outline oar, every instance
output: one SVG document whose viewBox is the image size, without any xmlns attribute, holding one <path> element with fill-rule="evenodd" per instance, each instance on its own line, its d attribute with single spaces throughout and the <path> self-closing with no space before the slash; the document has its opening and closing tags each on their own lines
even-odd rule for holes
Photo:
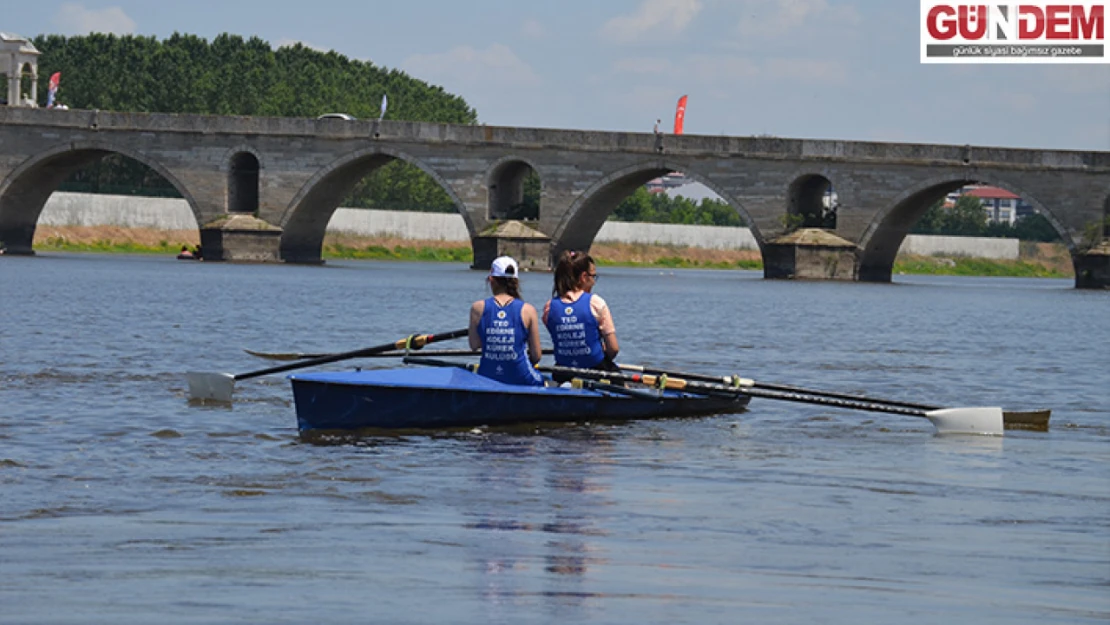
<svg viewBox="0 0 1110 625">
<path fill-rule="evenodd" d="M 658 392 L 640 388 L 630 388 L 623 386 L 587 379 L 575 378 L 570 381 L 573 388 L 582 388 L 608 392 L 614 394 L 620 394 L 625 395 L 639 399 L 658 402 L 663 400 L 662 395 Z"/>
<path fill-rule="evenodd" d="M 940 410 L 942 407 L 912 402 L 876 398 L 852 394 L 809 389 L 781 384 L 762 382 L 736 376 L 717 376 L 673 371 L 628 364 L 618 364 L 622 370 L 659 375 L 674 376 L 691 380 L 716 383 L 738 388 L 743 387 L 785 392 L 887 405 L 926 411 Z M 1047 430 L 1051 413 L 1050 409 L 1022 411 L 1003 410 L 1003 424 L 1006 429 L 1022 429 Z"/>
<path fill-rule="evenodd" d="M 478 363 L 465 363 L 441 360 L 430 358 L 426 358 L 422 356 L 407 356 L 402 359 L 402 363 L 407 364 L 412 364 L 439 367 L 454 367 L 463 369 L 472 372 L 476 372 L 478 367 Z"/>
<path fill-rule="evenodd" d="M 306 353 L 300 352 L 262 352 L 249 349 L 244 349 L 245 352 L 253 356 L 270 360 L 285 361 L 303 360 L 304 359 L 325 357 L 333 354 L 335 352 Z"/>
<path fill-rule="evenodd" d="M 330 354 L 289 364 L 238 374 L 197 372 L 188 372 L 189 398 L 193 400 L 206 400 L 230 402 L 236 381 L 355 358 L 365 357 L 388 351 L 408 349 L 419 349 L 430 343 L 467 336 L 468 330 L 464 328 L 447 333 L 416 335 L 381 345 L 337 354 Z"/>
<path fill-rule="evenodd" d="M 248 349 L 243 350 L 250 355 L 266 359 L 282 361 L 288 361 L 322 357 L 332 355 L 332 353 L 269 352 L 261 352 Z M 459 350 L 433 350 L 423 351 L 421 355 L 436 356 L 480 356 L 480 351 L 457 349 Z M 380 358 L 403 357 L 407 353 L 403 351 L 389 350 L 391 351 L 370 355 L 366 357 Z M 542 353 L 549 355 L 555 352 L 551 349 L 544 349 Z"/>
<path fill-rule="evenodd" d="M 570 382 L 573 388 L 582 388 L 608 392 L 614 394 L 619 394 L 651 401 L 662 401 L 662 396 L 657 392 L 639 388 L 630 388 L 590 379 L 575 378 Z M 471 372 L 477 372 L 478 365 L 473 363 L 464 363 L 447 361 L 422 356 L 407 356 L 403 358 L 402 363 L 438 367 L 455 367 L 464 369 Z"/>
<path fill-rule="evenodd" d="M 567 374 L 597 380 L 619 380 L 639 383 L 651 386 L 711 395 L 735 395 L 742 394 L 764 398 L 926 418 L 930 420 L 940 433 L 954 433 L 1003 435 L 1002 409 L 995 407 L 971 407 L 928 410 L 900 406 L 884 403 L 827 397 L 799 392 L 778 391 L 752 387 L 734 387 L 721 384 L 694 381 L 685 378 L 666 375 L 634 374 L 555 366 L 537 368 L 544 371 Z"/>
</svg>

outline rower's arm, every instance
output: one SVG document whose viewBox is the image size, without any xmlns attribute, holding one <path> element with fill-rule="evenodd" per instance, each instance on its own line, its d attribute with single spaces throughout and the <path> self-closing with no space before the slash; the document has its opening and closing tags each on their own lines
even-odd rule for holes
<svg viewBox="0 0 1110 625">
<path fill-rule="evenodd" d="M 469 346 L 471 350 L 480 350 L 482 347 L 482 342 L 478 328 L 484 309 L 484 301 L 480 300 L 473 303 L 469 315 L 468 338 Z"/>
</svg>

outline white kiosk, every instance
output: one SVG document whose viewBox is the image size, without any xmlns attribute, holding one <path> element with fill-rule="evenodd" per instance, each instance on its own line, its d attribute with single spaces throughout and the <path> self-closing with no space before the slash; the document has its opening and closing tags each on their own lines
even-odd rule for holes
<svg viewBox="0 0 1110 625">
<path fill-rule="evenodd" d="M 40 53 L 28 39 L 12 33 L 0 32 L 0 73 L 7 78 L 6 93 L 6 101 L 9 106 L 20 106 L 37 107 L 38 58 Z M 30 78 L 30 89 L 21 91 L 21 87 L 25 78 Z"/>
</svg>

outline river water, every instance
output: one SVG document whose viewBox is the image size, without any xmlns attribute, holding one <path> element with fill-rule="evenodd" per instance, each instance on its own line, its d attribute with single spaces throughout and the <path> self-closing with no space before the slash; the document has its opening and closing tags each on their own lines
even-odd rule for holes
<svg viewBox="0 0 1110 625">
<path fill-rule="evenodd" d="M 1004 437 L 937 436 L 928 420 L 755 399 L 746 413 L 706 418 L 370 437 L 326 445 L 298 438 L 289 385 L 281 374 L 239 382 L 232 407 L 196 406 L 185 401 L 185 370 L 245 372 L 271 365 L 241 351 L 343 351 L 384 343 L 414 332 L 443 332 L 465 326 L 469 302 L 485 296 L 483 274 L 456 265 L 334 261 L 323 267 L 235 265 L 113 255 L 47 254 L 0 260 L 0 623 L 735 623 L 1090 623 L 1110 620 L 1110 293 L 1076 291 L 1064 280 L 900 276 L 888 285 L 763 281 L 756 272 L 601 268 L 598 289 L 615 313 L 624 361 L 939 404 L 1054 409 L 1049 432 L 1008 431 Z M 551 285 L 549 274 L 526 274 L 524 298 L 540 306 Z"/>
</svg>

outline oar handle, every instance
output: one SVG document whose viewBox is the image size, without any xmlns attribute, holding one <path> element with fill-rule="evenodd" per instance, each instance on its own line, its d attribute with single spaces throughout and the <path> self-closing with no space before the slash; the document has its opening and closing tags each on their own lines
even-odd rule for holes
<svg viewBox="0 0 1110 625">
<path fill-rule="evenodd" d="M 276 373 L 331 363 L 343 360 L 373 355 L 378 353 L 392 350 L 419 349 L 428 344 L 439 341 L 462 337 L 467 335 L 469 329 L 465 329 L 436 334 L 412 335 L 394 342 L 372 347 L 314 358 L 232 376 L 236 381 Z"/>
</svg>

